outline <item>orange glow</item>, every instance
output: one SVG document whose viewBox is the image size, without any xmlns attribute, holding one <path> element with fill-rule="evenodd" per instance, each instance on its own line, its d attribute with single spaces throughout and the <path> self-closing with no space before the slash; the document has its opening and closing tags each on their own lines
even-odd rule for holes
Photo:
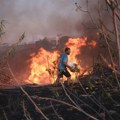
<svg viewBox="0 0 120 120">
<path fill-rule="evenodd" d="M 53 83 L 54 81 L 54 77 L 52 72 L 55 72 L 54 69 L 56 68 L 52 68 L 55 66 L 53 62 L 56 60 L 57 60 L 57 59 L 59 55 L 58 53 L 60 52 L 57 51 L 51 52 L 44 50 L 46 49 L 40 48 L 38 53 L 36 55 L 35 53 L 31 55 L 31 58 L 30 63 L 31 61 L 30 68 L 31 70 L 30 75 L 27 81 L 28 82 L 30 83 L 43 84 Z M 53 73 L 55 74 L 57 73 Z"/>
<path fill-rule="evenodd" d="M 89 45 L 95 47 L 97 43 L 94 41 L 93 41 L 89 43 Z"/>
<path fill-rule="evenodd" d="M 30 74 L 27 81 L 25 81 L 29 83 L 44 84 L 50 84 L 54 83 L 57 76 L 57 62 L 60 55 L 60 52 L 58 51 L 54 51 L 52 52 L 44 50 L 46 49 L 40 48 L 38 52 L 39 53 L 35 53 L 31 54 L 31 58 L 29 62 L 30 62 Z M 76 63 L 80 69 L 80 73 L 82 73 L 85 68 L 82 68 L 80 65 L 80 58 L 79 60 L 76 56 L 81 54 L 81 50 L 80 52 L 82 46 L 84 46 L 89 45 L 94 47 L 95 45 L 96 47 L 96 43 L 97 42 L 93 41 L 89 43 L 87 43 L 87 37 L 83 38 L 69 38 L 68 42 L 65 45 L 65 47 L 70 47 L 71 51 L 71 54 L 68 56 L 69 60 L 70 61 Z M 72 77 L 72 79 L 75 79 L 75 73 L 71 73 Z"/>
<path fill-rule="evenodd" d="M 76 57 L 76 56 L 81 54 L 81 47 L 83 46 L 87 46 L 88 45 L 94 47 L 96 46 L 96 42 L 94 41 L 90 41 L 92 42 L 87 43 L 87 37 L 83 38 L 69 38 L 68 42 L 66 43 L 66 47 L 70 47 L 71 51 L 71 53 L 68 58 L 69 58 L 69 61 L 71 61 L 77 64 L 78 64 L 79 70 L 80 68 L 80 73 L 83 73 L 85 70 L 87 66 L 83 68 L 80 66 L 80 64 L 81 60 Z M 74 81 L 76 74 L 75 73 L 71 73 L 72 78 Z M 85 74 L 87 74 L 86 72 Z"/>
</svg>

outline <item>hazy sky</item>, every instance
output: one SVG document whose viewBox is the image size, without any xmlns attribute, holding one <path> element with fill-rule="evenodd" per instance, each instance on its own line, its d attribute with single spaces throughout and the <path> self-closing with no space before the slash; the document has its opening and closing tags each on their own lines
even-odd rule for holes
<svg viewBox="0 0 120 120">
<path fill-rule="evenodd" d="M 3 39 L 4 39 L 4 42 L 8 42 L 10 43 L 16 41 L 20 35 L 24 32 L 26 32 L 26 37 L 25 42 L 34 41 L 38 39 L 38 38 L 42 38 L 47 36 L 50 37 L 55 37 L 59 34 L 66 35 L 75 36 L 80 34 L 81 32 L 79 26 L 80 28 L 80 22 L 82 19 L 80 12 L 76 12 L 76 9 L 75 2 L 79 2 L 84 8 L 84 2 L 80 3 L 80 0 L 0 0 L 0 17 L 1 21 L 2 19 L 6 20 L 6 24 L 5 22 L 6 28 L 6 34 Z"/>
</svg>

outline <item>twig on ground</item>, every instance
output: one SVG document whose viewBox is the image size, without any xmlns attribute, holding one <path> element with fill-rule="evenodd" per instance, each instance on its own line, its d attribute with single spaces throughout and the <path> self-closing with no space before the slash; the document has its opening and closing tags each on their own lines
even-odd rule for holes
<svg viewBox="0 0 120 120">
<path fill-rule="evenodd" d="M 56 116 L 57 116 L 59 120 L 64 120 L 57 112 L 54 107 L 52 103 L 52 101 L 50 101 L 52 108 Z"/>
<path fill-rule="evenodd" d="M 7 116 L 4 110 L 3 111 L 3 115 L 4 113 L 5 120 L 8 120 Z"/>
<path fill-rule="evenodd" d="M 41 110 L 37 105 L 32 99 L 29 95 L 23 88 L 18 81 L 14 75 L 14 73 L 13 73 L 11 68 L 9 64 L 10 63 L 7 63 L 9 70 L 16 83 L 17 83 L 19 87 L 22 91 L 28 98 L 35 107 L 37 111 L 38 112 L 46 119 L 44 120 L 49 120 L 47 117 Z"/>
<path fill-rule="evenodd" d="M 66 95 L 69 99 L 77 108 L 81 110 L 82 113 L 91 118 L 94 120 L 98 120 L 98 119 L 86 112 L 76 104 L 68 94 L 64 87 L 63 83 L 61 83 L 61 84 Z"/>
<path fill-rule="evenodd" d="M 27 120 L 32 120 L 32 119 L 29 114 L 26 110 L 25 104 L 23 100 L 23 107 L 22 105 L 23 109 L 24 115 Z"/>
</svg>

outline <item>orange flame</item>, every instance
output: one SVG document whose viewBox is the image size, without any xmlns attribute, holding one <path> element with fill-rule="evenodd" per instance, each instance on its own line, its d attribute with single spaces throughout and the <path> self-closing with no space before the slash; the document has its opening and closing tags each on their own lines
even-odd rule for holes
<svg viewBox="0 0 120 120">
<path fill-rule="evenodd" d="M 46 49 L 40 48 L 38 52 L 39 53 L 33 53 L 31 56 L 31 58 L 29 62 L 30 62 L 30 74 L 27 81 L 25 82 L 40 84 L 50 84 L 54 83 L 57 76 L 57 61 L 59 57 L 60 53 L 59 51 L 55 51 L 51 52 L 44 50 Z M 65 45 L 65 47 L 70 47 L 71 50 L 71 54 L 69 56 L 69 61 L 71 61 L 79 65 L 80 71 L 81 72 L 85 69 L 80 66 L 80 58 L 79 60 L 76 56 L 81 54 L 81 51 L 80 50 L 82 46 L 84 46 L 89 45 L 95 47 L 97 42 L 93 41 L 89 43 L 87 43 L 87 37 L 84 38 L 69 38 L 68 42 Z M 75 78 L 75 74 L 73 73 L 71 73 L 72 77 L 73 80 Z"/>
<path fill-rule="evenodd" d="M 53 83 L 53 81 L 50 75 L 51 74 L 52 74 L 50 70 L 50 68 L 55 69 L 51 66 L 53 66 L 53 62 L 57 59 L 59 54 L 58 53 L 60 52 L 56 51 L 52 52 L 54 53 L 44 50 L 46 49 L 40 48 L 38 53 L 36 55 L 35 53 L 31 55 L 31 58 L 30 63 L 31 61 L 30 68 L 31 70 L 30 75 L 27 82 L 39 84 L 44 84 Z"/>
</svg>

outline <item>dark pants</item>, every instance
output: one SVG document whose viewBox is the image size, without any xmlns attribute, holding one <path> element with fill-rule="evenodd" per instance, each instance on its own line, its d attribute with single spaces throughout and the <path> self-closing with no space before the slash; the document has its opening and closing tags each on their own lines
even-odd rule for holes
<svg viewBox="0 0 120 120">
<path fill-rule="evenodd" d="M 71 75 L 67 69 L 63 70 L 58 70 L 58 77 L 61 78 L 63 77 L 63 75 L 67 77 L 67 78 L 70 77 L 71 77 Z"/>
</svg>

